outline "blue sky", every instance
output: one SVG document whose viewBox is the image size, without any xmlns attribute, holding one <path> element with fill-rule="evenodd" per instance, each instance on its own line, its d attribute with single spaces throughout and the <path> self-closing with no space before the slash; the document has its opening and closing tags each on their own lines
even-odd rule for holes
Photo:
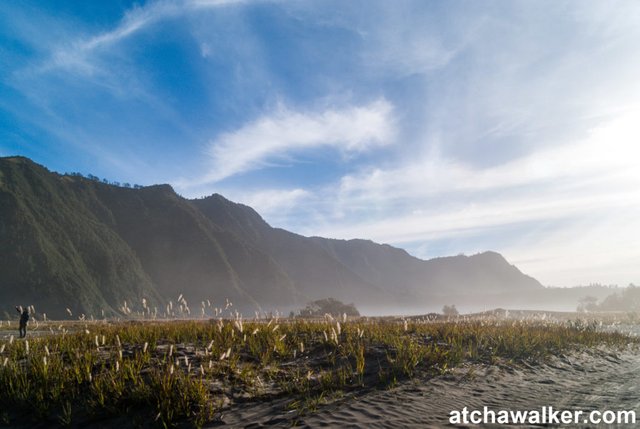
<svg viewBox="0 0 640 429">
<path fill-rule="evenodd" d="M 141 2 L 28 1 L 0 2 L 0 156 L 25 155 L 58 172 L 79 172 L 136 184 L 170 183 L 184 197 L 199 197 L 216 192 L 256 208 L 271 224 L 304 234 L 341 238 L 366 238 L 399 246 L 422 258 L 494 250 L 546 285 L 569 286 L 594 282 L 622 284 L 640 283 L 640 5 L 635 1 L 316 1 L 169 0 Z"/>
</svg>

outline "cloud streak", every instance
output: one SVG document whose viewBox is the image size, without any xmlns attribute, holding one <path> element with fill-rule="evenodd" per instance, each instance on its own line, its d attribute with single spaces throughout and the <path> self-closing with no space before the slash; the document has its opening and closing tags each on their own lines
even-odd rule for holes
<svg viewBox="0 0 640 429">
<path fill-rule="evenodd" d="M 376 147 L 387 145 L 393 142 L 395 130 L 392 105 L 383 98 L 363 106 L 350 107 L 342 109 L 329 109 L 315 113 L 302 113 L 280 106 L 274 115 L 261 117 L 232 132 L 224 133 L 211 141 L 208 153 L 211 160 L 211 166 L 209 172 L 201 178 L 184 185 L 191 186 L 217 182 L 229 177 L 266 166 L 270 162 L 281 160 L 306 150 L 325 147 L 332 148 L 343 154 L 360 153 Z"/>
<path fill-rule="evenodd" d="M 161 21 L 198 11 L 245 3 L 246 0 L 193 0 L 179 1 L 159 0 L 140 7 L 135 7 L 127 11 L 124 16 L 115 28 L 87 39 L 76 40 L 57 49 L 50 60 L 43 68 L 45 70 L 54 68 L 71 69 L 79 72 L 90 73 L 94 72 L 95 68 L 90 58 L 93 53 L 112 47 L 141 31 Z"/>
<path fill-rule="evenodd" d="M 358 174 L 348 175 L 342 178 L 340 188 L 343 200 L 350 201 L 361 199 L 371 201 L 392 198 L 411 198 L 418 199 L 444 193 L 493 191 L 510 188 L 551 186 L 558 189 L 564 185 L 598 181 L 620 178 L 618 185 L 640 184 L 640 177 L 635 160 L 640 156 L 637 140 L 640 135 L 640 114 L 637 110 L 591 130 L 586 139 L 575 143 L 559 143 L 494 167 L 480 168 L 469 166 L 461 162 L 435 155 L 386 170 L 378 168 Z"/>
<path fill-rule="evenodd" d="M 240 191 L 233 192 L 226 195 L 233 200 L 241 201 L 245 204 L 255 209 L 260 215 L 268 217 L 271 222 L 281 223 L 287 221 L 286 217 L 294 208 L 298 208 L 315 197 L 309 190 L 298 188 L 293 189 L 275 189 L 261 190 L 253 192 Z"/>
</svg>

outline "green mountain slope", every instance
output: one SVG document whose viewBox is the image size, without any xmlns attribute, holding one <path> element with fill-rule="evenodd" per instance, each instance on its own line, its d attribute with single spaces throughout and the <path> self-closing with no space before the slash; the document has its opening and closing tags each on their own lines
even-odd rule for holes
<svg viewBox="0 0 640 429">
<path fill-rule="evenodd" d="M 40 310 L 54 317 L 64 316 L 68 307 L 75 315 L 86 314 L 101 315 L 102 310 L 112 314 L 125 300 L 138 302 L 144 297 L 152 304 L 159 304 L 162 300 L 134 253 L 124 240 L 89 209 L 90 205 L 101 206 L 91 193 L 80 193 L 72 186 L 69 178 L 54 175 L 38 165 L 21 158 L 0 159 L 0 243 L 0 302 L 12 304 L 33 304 Z"/>
<path fill-rule="evenodd" d="M 412 305 L 446 293 L 465 294 L 497 293 L 540 290 L 541 285 L 506 262 L 500 255 L 490 252 L 470 257 L 453 257 L 424 261 L 411 256 L 400 249 L 363 240 L 333 240 L 304 237 L 269 225 L 250 207 L 232 202 L 217 194 L 202 199 L 190 200 L 178 196 L 168 184 L 133 189 L 116 186 L 76 175 L 60 175 L 21 157 L 0 158 L 0 311 L 11 311 L 13 305 L 32 304 L 52 317 L 65 316 L 69 307 L 75 316 L 82 314 L 100 316 L 103 311 L 115 314 L 126 300 L 130 307 L 144 299 L 162 312 L 168 302 L 183 294 L 197 313 L 200 301 L 213 300 L 218 306 L 228 297 L 240 311 L 251 313 L 255 310 L 292 309 L 314 299 L 332 297 L 359 305 L 375 304 Z"/>
</svg>

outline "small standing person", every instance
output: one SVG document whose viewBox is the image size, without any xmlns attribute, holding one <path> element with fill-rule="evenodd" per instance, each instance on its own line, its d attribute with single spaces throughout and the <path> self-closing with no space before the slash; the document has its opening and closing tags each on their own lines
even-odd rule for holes
<svg viewBox="0 0 640 429">
<path fill-rule="evenodd" d="M 29 313 L 28 308 L 25 308 L 21 310 L 21 307 L 17 306 L 16 305 L 16 310 L 21 314 L 19 324 L 19 328 L 20 338 L 24 338 L 26 337 L 27 325 L 29 318 Z"/>
</svg>

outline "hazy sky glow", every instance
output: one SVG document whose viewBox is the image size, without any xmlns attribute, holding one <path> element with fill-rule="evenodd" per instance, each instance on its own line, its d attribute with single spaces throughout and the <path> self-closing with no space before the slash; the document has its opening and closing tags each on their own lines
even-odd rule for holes
<svg viewBox="0 0 640 429">
<path fill-rule="evenodd" d="M 0 2 L 0 156 L 25 155 L 55 171 L 89 173 L 112 180 L 142 184 L 169 183 L 186 198 L 218 193 L 255 207 L 272 225 L 309 235 L 343 238 L 367 238 L 396 245 L 421 258 L 494 250 L 546 285 L 568 286 L 592 283 L 640 284 L 640 3 L 636 1 L 319 1 L 268 1 L 212 0 L 128 2 L 107 1 Z"/>
</svg>

